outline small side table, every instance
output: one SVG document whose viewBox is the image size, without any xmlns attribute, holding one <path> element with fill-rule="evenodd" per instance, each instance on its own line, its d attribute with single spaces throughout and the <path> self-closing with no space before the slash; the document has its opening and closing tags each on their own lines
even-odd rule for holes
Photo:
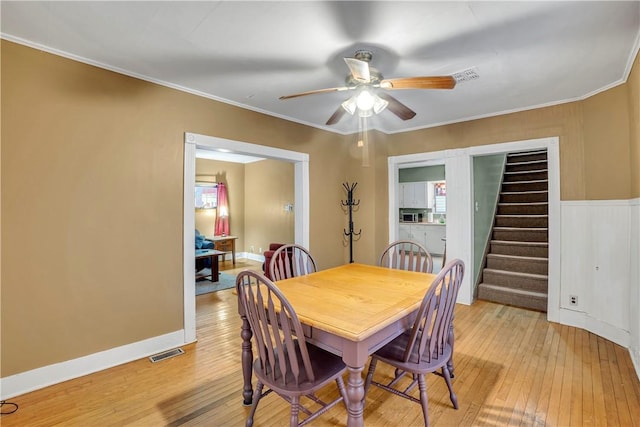
<svg viewBox="0 0 640 427">
<path fill-rule="evenodd" d="M 239 237 L 230 235 L 228 236 L 207 236 L 206 239 L 213 241 L 215 244 L 215 249 L 220 251 L 227 252 L 232 252 L 232 261 L 234 266 L 236 265 L 235 248 L 235 242 Z"/>
<path fill-rule="evenodd" d="M 200 249 L 202 250 L 196 250 L 195 257 L 196 260 L 199 259 L 209 258 L 211 261 L 211 273 L 210 277 L 212 282 L 219 282 L 219 256 L 226 254 L 223 251 L 206 249 L 206 250 Z M 209 275 L 196 274 L 196 279 L 203 277 L 207 277 Z"/>
</svg>

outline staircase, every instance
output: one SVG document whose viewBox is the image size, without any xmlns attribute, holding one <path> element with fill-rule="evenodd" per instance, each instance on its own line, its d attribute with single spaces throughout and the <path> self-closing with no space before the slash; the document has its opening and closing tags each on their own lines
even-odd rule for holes
<svg viewBox="0 0 640 427">
<path fill-rule="evenodd" d="M 548 175 L 546 150 L 508 154 L 488 252 L 485 258 L 481 282 L 478 286 L 478 298 L 505 304 L 547 312 L 548 271 Z"/>
</svg>

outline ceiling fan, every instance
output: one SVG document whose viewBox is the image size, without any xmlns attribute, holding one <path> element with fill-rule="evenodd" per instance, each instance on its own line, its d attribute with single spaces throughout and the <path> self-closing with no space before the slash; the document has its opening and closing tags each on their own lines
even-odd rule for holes
<svg viewBox="0 0 640 427">
<path fill-rule="evenodd" d="M 410 120 L 417 113 L 386 92 L 387 90 L 410 89 L 453 89 L 457 81 L 451 76 L 433 76 L 384 79 L 380 72 L 369 65 L 374 53 L 368 50 L 357 50 L 353 58 L 344 58 L 350 72 L 346 79 L 346 86 L 313 90 L 289 95 L 281 96 L 281 100 L 316 94 L 343 91 L 356 91 L 355 95 L 343 102 L 325 124 L 330 125 L 337 123 L 347 112 L 353 115 L 357 110 L 359 117 L 367 117 L 381 112 L 386 108 L 403 120 Z"/>
</svg>

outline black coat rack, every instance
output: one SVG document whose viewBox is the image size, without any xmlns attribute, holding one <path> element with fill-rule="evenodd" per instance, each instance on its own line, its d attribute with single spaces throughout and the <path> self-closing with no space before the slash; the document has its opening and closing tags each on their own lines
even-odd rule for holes
<svg viewBox="0 0 640 427">
<path fill-rule="evenodd" d="M 349 237 L 349 245 L 350 263 L 353 263 L 353 235 L 359 236 L 361 233 L 361 228 L 358 232 L 354 232 L 353 219 L 353 206 L 359 206 L 360 200 L 354 201 L 353 197 L 353 193 L 358 183 L 349 184 L 347 181 L 343 186 L 347 192 L 347 201 L 341 201 L 341 205 L 348 207 L 349 215 L 349 231 L 344 230 L 344 235 Z"/>
</svg>

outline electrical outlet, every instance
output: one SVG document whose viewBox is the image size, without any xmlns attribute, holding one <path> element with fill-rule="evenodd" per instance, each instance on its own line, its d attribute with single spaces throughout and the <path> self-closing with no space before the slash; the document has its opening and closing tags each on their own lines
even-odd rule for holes
<svg viewBox="0 0 640 427">
<path fill-rule="evenodd" d="M 263 251 L 261 247 L 259 249 L 259 253 L 263 253 Z"/>
<path fill-rule="evenodd" d="M 570 295 L 570 302 L 569 300 L 570 305 L 574 306 L 578 306 L 578 296 L 574 295 Z"/>
</svg>

